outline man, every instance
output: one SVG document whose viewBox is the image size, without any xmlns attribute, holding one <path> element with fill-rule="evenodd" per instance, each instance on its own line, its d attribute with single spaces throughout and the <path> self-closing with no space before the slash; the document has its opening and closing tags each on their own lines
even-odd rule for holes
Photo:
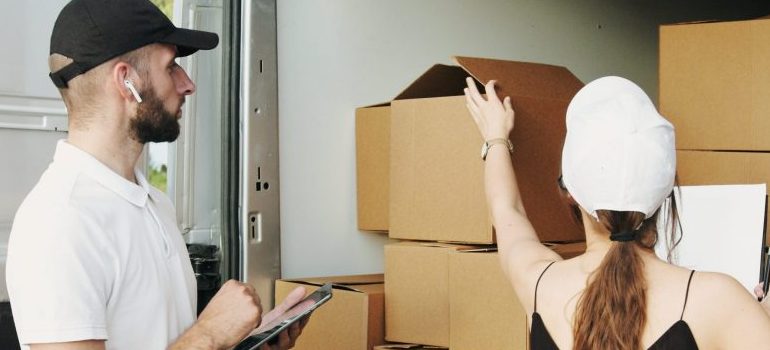
<svg viewBox="0 0 770 350">
<path fill-rule="evenodd" d="M 69 138 L 58 143 L 54 160 L 18 210 L 9 242 L 7 265 L 7 285 L 21 345 L 33 349 L 229 349 L 262 322 L 270 322 L 305 295 L 302 287 L 292 292 L 282 304 L 262 318 L 260 301 L 252 286 L 228 280 L 195 321 L 196 284 L 186 248 L 176 224 L 174 210 L 168 197 L 150 186 L 135 166 L 146 142 L 174 141 L 179 133 L 179 120 L 185 97 L 195 92 L 195 85 L 174 58 L 217 46 L 217 34 L 177 28 L 148 0 L 71 0 L 59 14 L 51 36 L 50 76 L 62 95 L 69 114 Z M 299 325 L 282 334 L 274 348 L 290 348 L 302 329 Z"/>
</svg>

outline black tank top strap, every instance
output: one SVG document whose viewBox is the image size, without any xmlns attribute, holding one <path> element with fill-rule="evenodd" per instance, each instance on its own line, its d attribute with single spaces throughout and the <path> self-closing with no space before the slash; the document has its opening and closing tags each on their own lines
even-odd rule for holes
<svg viewBox="0 0 770 350">
<path fill-rule="evenodd" d="M 537 292 L 540 280 L 544 274 L 556 261 L 553 261 L 547 265 L 541 273 L 537 280 L 536 285 L 534 299 L 534 312 L 537 312 Z"/>
<path fill-rule="evenodd" d="M 694 275 L 695 270 L 692 270 L 689 277 L 687 287 L 685 298 L 683 306 L 681 315 L 680 316 L 680 320 L 684 319 L 683 318 L 683 315 L 685 311 L 686 306 L 689 295 L 689 291 L 693 275 Z"/>
</svg>

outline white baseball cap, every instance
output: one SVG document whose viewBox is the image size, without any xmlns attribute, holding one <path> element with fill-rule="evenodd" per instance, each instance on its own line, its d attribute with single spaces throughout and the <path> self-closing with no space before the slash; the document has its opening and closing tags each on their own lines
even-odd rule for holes
<svg viewBox="0 0 770 350">
<path fill-rule="evenodd" d="M 624 78 L 610 76 L 597 79 L 583 87 L 572 100 L 567 109 L 566 118 L 567 132 L 562 157 L 562 180 L 566 188 L 577 203 L 591 215 L 597 217 L 596 210 L 633 211 L 644 213 L 647 219 L 658 209 L 672 190 L 675 177 L 676 161 L 674 127 L 659 114 L 649 98 L 639 86 Z"/>
</svg>

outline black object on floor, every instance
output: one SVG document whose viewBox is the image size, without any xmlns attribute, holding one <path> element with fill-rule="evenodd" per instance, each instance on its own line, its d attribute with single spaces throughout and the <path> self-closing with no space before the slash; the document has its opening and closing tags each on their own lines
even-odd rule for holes
<svg viewBox="0 0 770 350">
<path fill-rule="evenodd" d="M 197 283 L 197 313 L 200 314 L 210 300 L 216 293 L 220 287 L 221 283 L 221 277 L 219 269 L 219 259 L 216 255 L 218 249 L 215 245 L 189 244 L 187 246 Z"/>
</svg>

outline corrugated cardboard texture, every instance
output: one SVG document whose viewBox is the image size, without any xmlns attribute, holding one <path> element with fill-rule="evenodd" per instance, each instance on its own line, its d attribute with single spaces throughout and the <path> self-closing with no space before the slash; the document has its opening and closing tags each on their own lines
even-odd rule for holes
<svg viewBox="0 0 770 350">
<path fill-rule="evenodd" d="M 770 184 L 770 153 L 750 152 L 726 152 L 704 151 L 677 151 L 677 166 L 678 178 L 680 185 L 716 185 L 739 184 L 756 184 L 761 183 Z M 770 232 L 766 232 L 766 240 L 770 245 Z M 770 194 L 770 186 L 768 189 Z M 769 211 L 766 215 L 770 215 Z"/>
<path fill-rule="evenodd" d="M 450 349 L 455 350 L 526 350 L 528 337 L 527 324 L 527 316 L 511 286 L 501 269 L 497 252 L 454 252 L 449 255 L 450 325 Z"/>
<path fill-rule="evenodd" d="M 390 172 L 390 106 L 360 108 L 356 109 L 356 159 L 357 181 L 357 203 L 358 229 L 372 231 L 387 231 L 389 228 L 388 224 Z"/>
<path fill-rule="evenodd" d="M 307 283 L 295 281 L 276 281 L 276 300 L 282 300 L 291 290 L 300 285 L 305 287 L 308 293 L 317 289 L 317 284 L 325 281 L 343 283 L 347 285 L 344 289 L 334 287 L 332 299 L 312 314 L 310 321 L 304 329 L 294 348 L 299 350 L 306 349 L 310 350 L 325 349 L 356 350 L 369 349 L 378 344 L 384 343 L 384 287 L 382 283 L 383 276 L 378 274 L 380 283 L 361 284 L 373 280 L 374 274 L 364 276 L 342 276 L 323 278 L 308 279 Z M 355 288 L 351 290 L 346 288 Z"/>
<path fill-rule="evenodd" d="M 462 90 L 463 83 L 459 69 L 442 68 L 421 77 L 401 95 L 411 99 L 397 99 L 391 103 L 391 181 L 390 234 L 393 238 L 474 243 L 494 243 L 494 238 L 484 197 L 483 178 L 483 163 L 479 155 L 482 139 L 466 108 Z M 499 95 L 511 97 L 516 113 L 516 126 L 511 136 L 515 149 L 513 157 L 522 198 L 530 220 L 543 241 L 570 241 L 583 239 L 582 229 L 575 225 L 556 185 L 560 170 L 560 156 L 565 133 L 565 112 L 569 101 L 582 86 L 581 82 L 565 68 L 538 64 L 473 58 L 456 58 L 467 71 L 481 81 L 498 79 Z M 424 91 L 436 92 L 429 88 L 437 85 L 448 86 L 458 90 L 447 97 L 437 97 Z M 416 98 L 426 93 L 432 98 Z M 443 94 L 452 93 L 444 87 Z"/>
<path fill-rule="evenodd" d="M 407 344 L 382 344 L 384 345 L 375 346 L 372 350 L 384 350 L 399 349 L 422 350 L 447 350 L 447 348 L 427 345 Z"/>
<path fill-rule="evenodd" d="M 526 322 L 526 318 L 518 319 L 523 312 L 514 292 L 501 270 L 497 252 L 489 247 L 437 243 L 401 242 L 385 245 L 386 340 L 397 342 L 447 346 L 453 349 L 495 349 L 497 345 L 507 349 L 520 349 L 521 336 L 526 336 L 526 327 L 521 334 L 517 332 L 519 321 Z M 566 259 L 585 252 L 585 242 L 554 244 L 550 247 Z M 488 329 L 479 330 L 484 319 L 489 320 Z M 455 310 L 455 299 L 460 305 Z M 507 347 L 513 343 L 518 347 Z"/>
<path fill-rule="evenodd" d="M 426 99 L 401 100 L 392 102 L 391 171 L 391 237 L 405 239 L 489 243 L 493 242 L 492 229 L 485 200 L 483 184 L 483 165 L 479 157 L 479 146 L 483 141 L 465 107 L 465 97 L 441 97 Z"/>
<path fill-rule="evenodd" d="M 407 344 L 382 344 L 384 345 L 375 346 L 372 350 L 384 350 L 399 349 L 422 350 L 447 350 L 447 347 L 440 347 L 427 345 Z"/>
<path fill-rule="evenodd" d="M 385 245 L 385 282 L 386 304 L 386 340 L 396 342 L 423 344 L 449 347 L 449 300 L 448 283 L 449 253 L 456 249 L 468 248 L 467 246 L 432 244 L 424 244 L 408 242 Z"/>
<path fill-rule="evenodd" d="M 770 19 L 745 21 L 670 25 L 660 26 L 660 56 L 659 99 L 661 113 L 675 124 L 677 148 L 691 150 L 749 150 L 770 151 L 770 96 Z"/>
</svg>

